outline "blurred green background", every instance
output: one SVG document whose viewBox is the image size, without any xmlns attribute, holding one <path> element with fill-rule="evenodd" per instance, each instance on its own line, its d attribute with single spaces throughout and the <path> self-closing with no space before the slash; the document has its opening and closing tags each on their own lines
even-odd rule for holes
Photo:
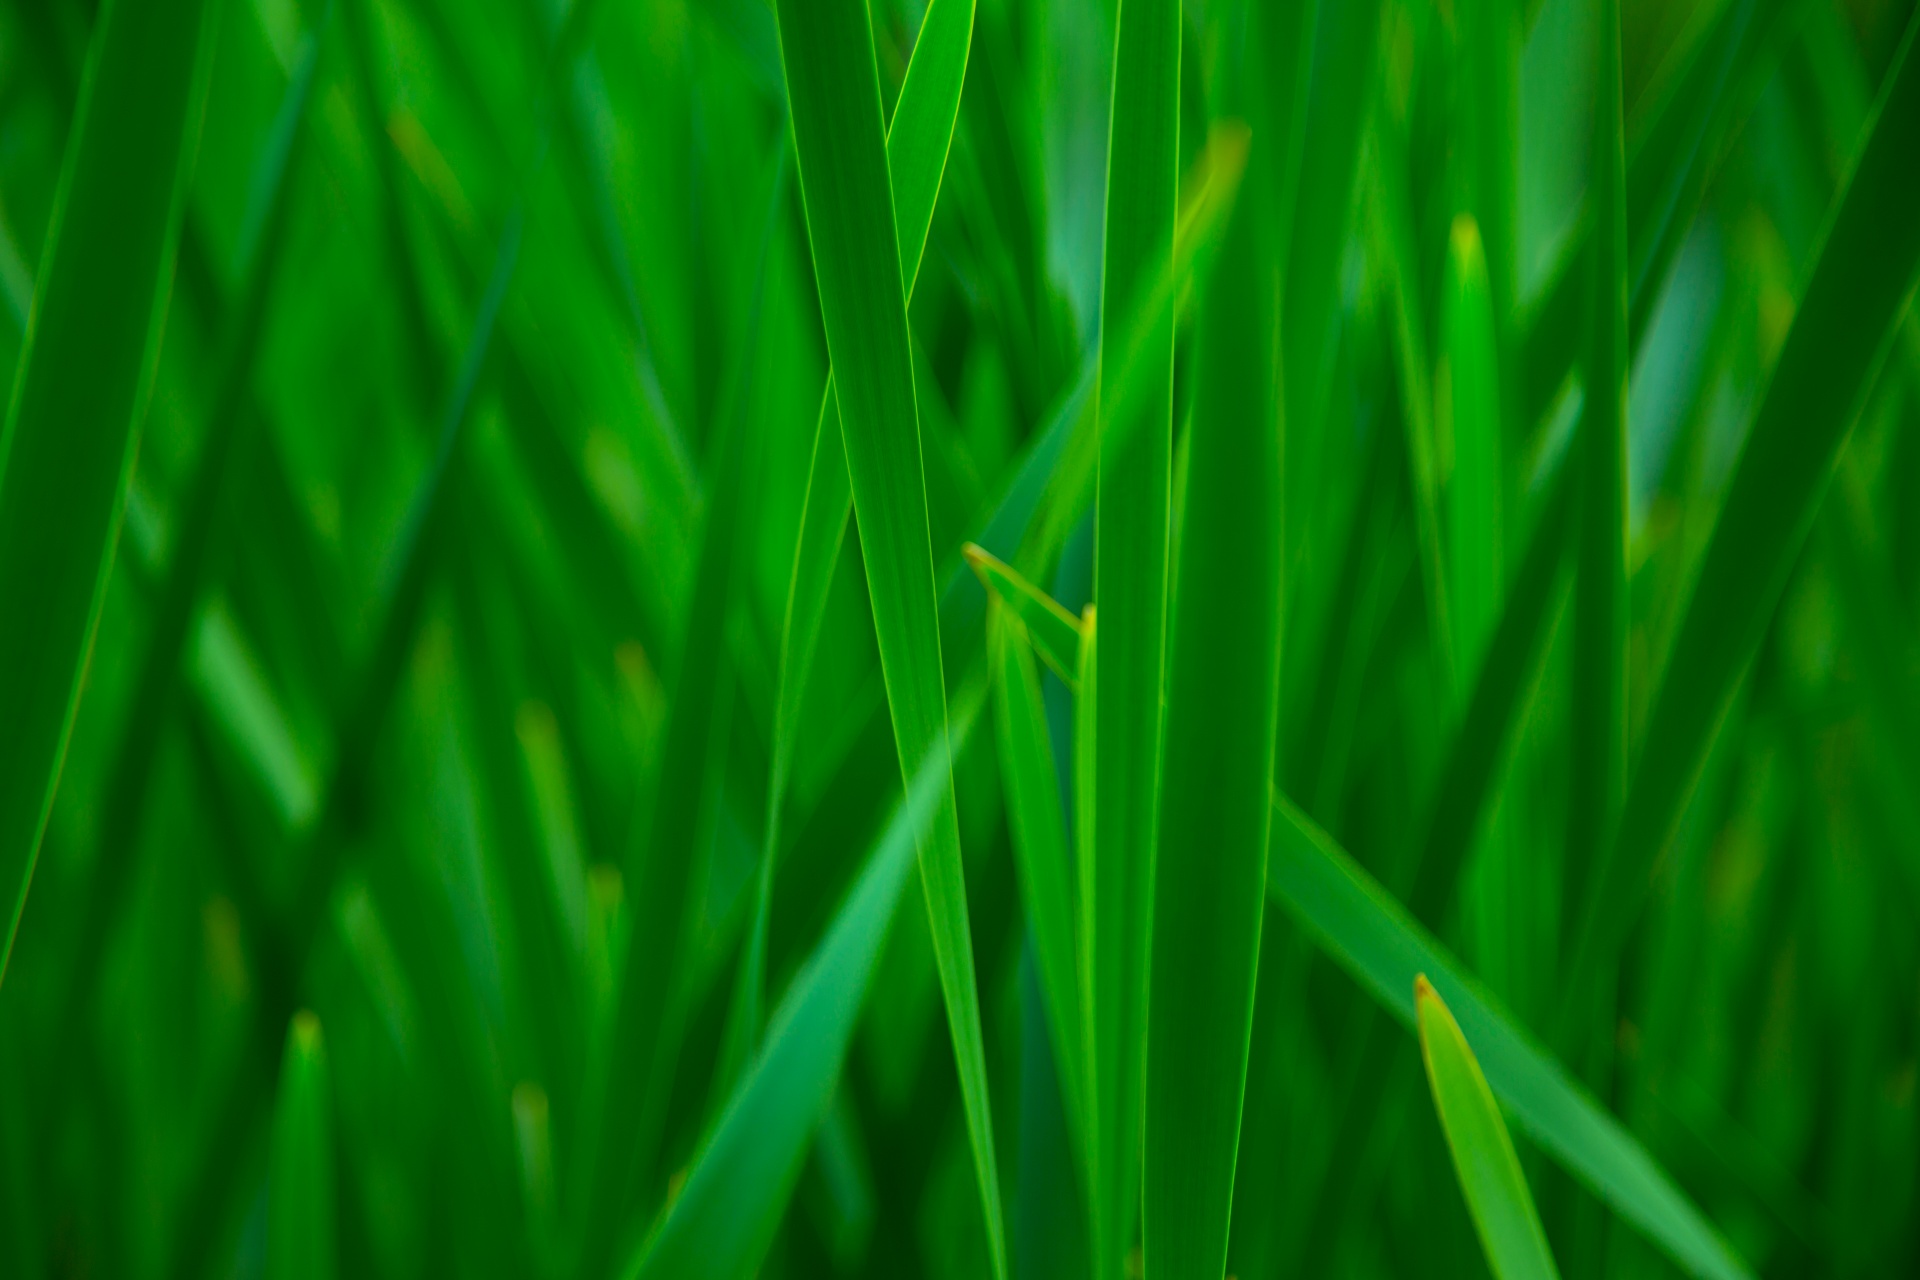
<svg viewBox="0 0 1920 1280">
<path fill-rule="evenodd" d="M 0 655 L 52 694 L 2 701 L 3 867 L 34 866 L 0 993 L 0 1274 L 23 1277 L 748 1275 L 989 1276 L 1047 1277 L 1131 1273 L 1140 1255 L 1093 1248 L 1055 1006 L 1011 811 L 1007 707 L 990 697 L 990 597 L 960 558 L 974 539 L 1077 612 L 1094 596 L 1091 460 L 1115 71 L 1116 0 L 968 0 L 964 89 L 907 315 L 948 707 L 965 888 L 1000 1204 L 986 1213 L 918 877 L 899 888 L 902 783 L 859 532 L 831 526 L 810 663 L 786 640 L 828 349 L 782 54 L 782 14 L 756 0 L 9 0 L 0 12 L 0 368 L 42 359 L 50 401 L 14 393 L 13 524 L 0 523 Z M 1763 409 L 1842 192 L 1916 20 L 1906 0 L 1619 0 L 1620 224 L 1593 189 L 1607 130 L 1612 0 L 1194 0 L 1178 9 L 1180 233 L 1173 256 L 1172 541 L 1205 495 L 1187 489 L 1188 441 L 1207 412 L 1202 313 L 1233 271 L 1271 293 L 1264 345 L 1285 469 L 1272 488 L 1280 645 L 1274 834 L 1322 831 L 1441 941 L 1511 1026 L 1529 1030 L 1757 1276 L 1920 1273 L 1920 354 L 1911 255 L 1838 242 L 1897 302 L 1802 341 L 1829 392 Z M 1270 884 L 1255 985 L 1227 1270 L 1255 1277 L 1485 1274 L 1411 1040 L 1380 1015 L 1341 921 Z M 1627 781 L 1595 787 L 1570 490 L 1594 396 L 1592 246 L 1617 225 L 1624 245 L 1623 749 L 1678 791 L 1611 881 L 1600 863 Z M 1755 421 L 1840 450 L 1738 509 L 1767 546 L 1726 535 L 1733 641 L 1696 653 L 1701 733 L 1664 755 L 1647 726 Z M 1518 1146 L 1563 1274 L 1680 1275 L 1671 1242 L 1626 1226 L 1547 1140 Z M 1495 453 L 1469 498 L 1455 217 L 1478 218 Z M 1894 164 L 1860 217 L 1898 241 L 1919 219 L 1920 125 L 1911 91 L 1879 122 Z M 867 0 L 882 109 L 893 112 L 928 5 Z M 707 1152 L 747 1152 L 700 1190 L 691 1263 L 667 1263 L 661 1223 Z M 69 639 L 34 576 L 69 515 L 84 536 Z M 60 487 L 89 427 L 82 390 L 124 388 L 90 497 Z M 1036 667 L 1070 833 L 1075 704 L 1063 673 Z M 40 319 L 51 289 L 133 318 L 128 336 Z M 143 201 L 130 174 L 173 121 L 183 158 Z M 825 1060 L 753 1074 L 766 1022 Z M 63 766 L 26 724 L 58 727 L 68 672 L 83 672 Z M 1470 718 L 1472 654 L 1489 650 L 1507 699 Z M 756 1079 L 776 1124 L 716 1142 Z M 19 494 L 36 424 L 56 487 Z M 653 1019 L 641 1073 L 622 1056 L 631 1018 Z M 46 635 L 62 675 L 48 685 L 23 658 Z M 65 199 L 64 275 L 44 262 Z M 91 556 L 114 547 L 93 614 Z"/>
</svg>

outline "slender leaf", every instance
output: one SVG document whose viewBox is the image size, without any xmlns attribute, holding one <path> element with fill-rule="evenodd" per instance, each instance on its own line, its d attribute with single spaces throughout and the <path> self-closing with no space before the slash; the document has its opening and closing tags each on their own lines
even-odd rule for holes
<svg viewBox="0 0 1920 1280">
<path fill-rule="evenodd" d="M 1557 1280 L 1558 1274 L 1508 1132 L 1478 1062 L 1444 1001 L 1422 974 L 1415 977 L 1416 1023 L 1428 1081 L 1463 1191 L 1494 1275 L 1501 1280 Z"/>
<path fill-rule="evenodd" d="M 1072 863 L 1054 755 L 1048 736 L 1039 677 L 1030 655 L 1027 628 L 1006 610 L 995 608 L 989 621 L 999 758 L 1020 891 L 1037 958 L 1037 967 L 1068 1130 L 1086 1177 L 1085 1150 L 1084 1015 L 1080 1005 L 1070 877 Z M 1079 654 L 1077 622 L 1071 658 L 1077 666 Z"/>
<path fill-rule="evenodd" d="M 320 1022 L 310 1011 L 301 1010 L 289 1026 L 275 1110 L 270 1165 L 266 1274 L 269 1280 L 328 1280 L 337 1274 L 335 1243 L 335 1195 L 331 1086 Z"/>
<path fill-rule="evenodd" d="M 654 1235 L 620 1273 L 632 1280 L 744 1280 L 756 1273 L 798 1176 L 810 1140 L 830 1104 L 852 1032 L 913 859 L 949 802 L 949 754 L 963 748 L 976 722 L 980 692 L 957 695 L 951 724 L 952 744 L 927 753 L 912 772 L 904 801 L 894 812 L 845 903 L 770 1022 L 766 1042 L 689 1171 L 684 1184 Z"/>
<path fill-rule="evenodd" d="M 853 0 L 814 5 L 783 0 L 778 9 L 790 108 L 821 309 L 835 380 L 852 494 L 903 779 L 924 754 L 946 750 L 944 680 L 909 333 L 876 70 L 865 6 Z M 922 846 L 921 866 L 934 947 L 958 1069 L 994 1273 L 1005 1276 L 1005 1244 L 958 821 L 949 778 L 944 799 Z"/>
<path fill-rule="evenodd" d="M 1622 135 L 1618 0 L 1604 0 L 1600 7 L 1599 108 L 1590 183 L 1597 223 L 1588 249 L 1592 259 L 1585 405 L 1579 429 L 1580 517 L 1575 607 L 1571 794 L 1569 798 L 1567 864 L 1579 875 L 1603 846 L 1617 816 L 1625 786 L 1626 738 L 1627 377 L 1626 182 Z"/>
<path fill-rule="evenodd" d="M 1232 213 L 1198 333 L 1197 386 L 1188 450 L 1167 688 L 1168 710 L 1151 915 L 1153 931 L 1145 1092 L 1143 1237 L 1145 1273 L 1150 1277 L 1214 1275 L 1224 1273 L 1260 945 L 1279 701 L 1283 521 L 1275 327 L 1278 275 L 1261 257 L 1257 205 L 1245 200 Z"/>
<path fill-rule="evenodd" d="M 1138 1195 L 1140 1124 L 1165 667 L 1174 339 L 1171 313 L 1142 336 L 1139 400 L 1123 407 L 1117 403 L 1122 354 L 1116 348 L 1131 301 L 1172 271 L 1179 174 L 1180 6 L 1172 0 L 1122 0 L 1117 27 L 1108 155 L 1096 486 L 1094 598 L 1107 625 L 1097 697 L 1093 806 L 1079 820 L 1093 830 L 1091 858 L 1082 859 L 1083 921 L 1091 979 L 1090 1149 L 1096 1180 L 1091 1212 L 1096 1277 L 1117 1276 L 1132 1238 Z"/>
<path fill-rule="evenodd" d="M 62 768 L 124 512 L 125 494 L 156 370 L 173 269 L 217 31 L 219 4 L 198 0 L 137 4 L 114 0 L 101 9 L 61 177 L 0 449 L 0 600 L 12 621 L 0 634 L 0 821 L 0 891 L 9 895 L 0 964 L 3 979 Z"/>
<path fill-rule="evenodd" d="M 1441 994 L 1474 1045 L 1491 1090 L 1534 1141 L 1691 1274 L 1729 1280 L 1751 1275 L 1702 1215 L 1625 1129 L 1602 1109 L 1369 875 L 1287 799 L 1276 794 L 1274 835 L 1268 873 L 1268 891 L 1385 1009 L 1410 1028 L 1415 1022 L 1414 979 L 1423 973 Z"/>
</svg>

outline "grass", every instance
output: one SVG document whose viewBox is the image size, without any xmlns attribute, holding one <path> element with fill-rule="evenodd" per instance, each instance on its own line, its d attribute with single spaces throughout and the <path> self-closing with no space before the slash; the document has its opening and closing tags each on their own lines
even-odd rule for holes
<svg viewBox="0 0 1920 1280">
<path fill-rule="evenodd" d="M 10 1276 L 1077 1277 L 1900 1275 L 1920 1267 L 1913 992 L 1920 888 L 1920 478 L 1920 10 L 1906 0 L 1308 0 L 475 0 L 0 2 L 0 362 L 14 369 L 0 452 L 0 877 L 11 908 L 0 963 L 0 1273 Z"/>
</svg>

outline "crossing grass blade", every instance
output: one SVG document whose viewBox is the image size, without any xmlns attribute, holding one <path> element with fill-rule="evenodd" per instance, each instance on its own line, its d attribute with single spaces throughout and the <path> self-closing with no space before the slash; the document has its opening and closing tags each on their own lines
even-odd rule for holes
<svg viewBox="0 0 1920 1280">
<path fill-rule="evenodd" d="M 265 1275 L 270 1280 L 329 1280 L 336 1275 L 335 1188 L 331 1083 L 320 1022 L 310 1011 L 302 1010 L 292 1019 L 287 1038 L 274 1117 L 271 1149 Z"/>
<path fill-rule="evenodd" d="M 1108 147 L 1095 503 L 1094 597 L 1106 625 L 1098 689 L 1093 806 L 1080 819 L 1093 832 L 1093 856 L 1082 865 L 1091 992 L 1090 1150 L 1096 1179 L 1091 1220 L 1096 1277 L 1117 1276 L 1131 1242 L 1137 1205 L 1154 851 L 1157 834 L 1165 662 L 1173 385 L 1174 318 L 1170 312 L 1142 337 L 1139 399 L 1124 407 L 1117 404 L 1122 358 L 1115 345 L 1132 301 L 1171 272 L 1178 193 L 1181 7 L 1172 0 L 1122 0 L 1117 24 Z"/>
<path fill-rule="evenodd" d="M 690 1168 L 686 1180 L 654 1234 L 620 1272 L 630 1280 L 745 1280 L 756 1273 L 790 1196 L 812 1136 L 828 1108 L 871 977 L 915 855 L 949 803 L 949 750 L 926 753 L 843 906 L 771 1020 L 764 1046 Z M 957 754 L 971 736 L 984 691 L 975 687 L 955 695 L 951 751 Z"/>
<path fill-rule="evenodd" d="M 1750 1272 L 1673 1181 L 1623 1127 L 1600 1107 L 1365 871 L 1288 799 L 1277 793 L 1267 887 L 1272 897 L 1393 1016 L 1410 1027 L 1415 1023 L 1414 980 L 1422 973 L 1445 999 L 1475 1049 L 1489 1086 L 1521 1128 L 1545 1151 L 1689 1273 L 1719 1280 L 1750 1280 Z"/>
<path fill-rule="evenodd" d="M 1258 209 L 1251 199 L 1235 206 L 1201 318 L 1171 630 L 1159 840 L 1154 866 L 1144 1128 L 1143 1262 L 1148 1277 L 1211 1276 L 1225 1271 L 1259 953 L 1279 700 L 1282 579 L 1282 486 L 1274 316 L 1278 275 L 1260 254 Z"/>
<path fill-rule="evenodd" d="M 830 373 L 815 433 L 780 642 L 765 834 L 752 924 L 735 1016 L 750 1036 L 758 1035 L 773 877 L 801 707 L 835 568 L 843 547 L 852 504 L 836 398 Z M 927 10 L 888 133 L 887 146 L 901 274 L 910 305 L 954 130 L 971 42 L 974 0 L 936 0 Z"/>
<path fill-rule="evenodd" d="M 790 109 L 820 304 L 835 380 L 850 483 L 902 775 L 928 753 L 946 751 L 946 713 L 938 616 L 910 344 L 877 76 L 865 6 L 853 0 L 817 5 L 785 0 L 778 9 Z M 949 776 L 944 798 L 922 845 L 921 869 L 994 1272 L 1003 1278 L 1006 1268 L 999 1186 L 957 814 Z"/>
<path fill-rule="evenodd" d="M 1416 1021 L 1426 1075 L 1461 1187 L 1492 1270 L 1498 1280 L 1557 1280 L 1558 1274 L 1507 1128 L 1474 1054 L 1447 1006 L 1422 973 L 1414 978 Z"/>
<path fill-rule="evenodd" d="M 0 446 L 0 599 L 13 622 L 0 635 L 0 808 L 0 893 L 8 894 L 0 973 L 3 979 L 63 763 L 118 536 L 142 419 L 151 393 L 218 24 L 218 0 L 123 3 L 103 5 L 61 174 L 31 314 Z"/>
<path fill-rule="evenodd" d="M 970 543 L 963 549 L 967 561 L 986 588 L 1019 620 L 1036 652 L 1059 677 L 1071 687 L 1076 679 L 1081 624 L 1055 600 L 979 545 Z"/>
<path fill-rule="evenodd" d="M 1637 917 L 1651 870 L 1670 845 L 1712 743 L 1766 630 L 1867 393 L 1894 343 L 1920 273 L 1920 138 L 1920 60 L 1913 53 L 1920 17 L 1915 15 L 1899 45 L 1850 177 L 1834 204 L 1811 276 L 1751 426 L 1660 679 L 1616 836 L 1590 878 L 1572 976 L 1580 984 L 1611 968 Z"/>
<path fill-rule="evenodd" d="M 1589 186 L 1596 223 L 1588 248 L 1590 263 L 1586 397 L 1577 443 L 1580 496 L 1572 691 L 1572 747 L 1566 864 L 1581 876 L 1612 829 L 1624 791 L 1627 747 L 1626 701 L 1627 587 L 1627 230 L 1618 0 L 1606 0 L 1600 5 L 1598 111 Z"/>
<path fill-rule="evenodd" d="M 1054 754 L 1049 740 L 1039 676 L 1031 657 L 1028 628 L 1006 608 L 991 609 L 988 622 L 1000 766 L 1022 902 L 1037 956 L 1040 985 L 1068 1130 L 1084 1178 L 1086 1174 L 1083 1018 L 1076 970 L 1077 958 L 1070 877 L 1072 864 Z M 1077 671 L 1079 652 L 1077 622 L 1071 659 Z"/>
</svg>

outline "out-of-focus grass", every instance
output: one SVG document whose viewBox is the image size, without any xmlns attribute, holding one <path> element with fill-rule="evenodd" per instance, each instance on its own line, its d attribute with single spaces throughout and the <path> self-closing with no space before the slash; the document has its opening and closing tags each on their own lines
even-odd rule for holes
<svg viewBox="0 0 1920 1280">
<path fill-rule="evenodd" d="M 0 892 L 19 919 L 0 971 L 0 1273 L 9 1276 L 1061 1277 L 1512 1274 L 1898 1275 L 1920 1268 L 1913 986 L 1920 967 L 1920 320 L 1920 14 L 1908 0 L 1206 0 L 10 0 L 0 6 L 0 354 L 15 373 L 0 448 Z"/>
</svg>

